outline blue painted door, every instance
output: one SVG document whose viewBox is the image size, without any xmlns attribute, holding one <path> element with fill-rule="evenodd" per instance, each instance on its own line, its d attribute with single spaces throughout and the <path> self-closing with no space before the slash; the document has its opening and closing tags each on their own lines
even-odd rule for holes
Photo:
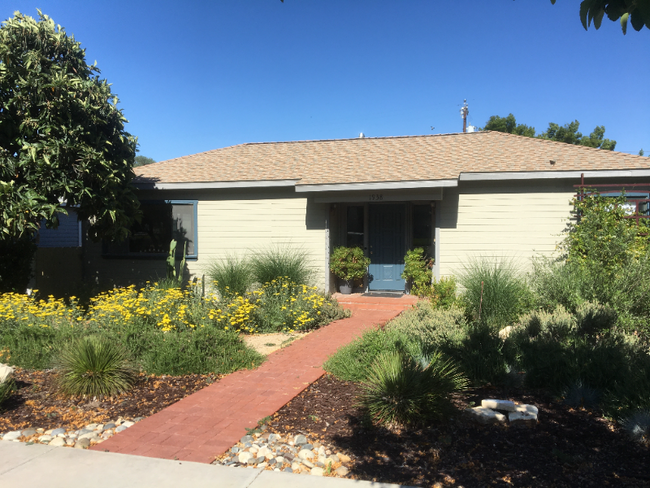
<svg viewBox="0 0 650 488">
<path fill-rule="evenodd" d="M 371 205 L 369 207 L 369 255 L 371 262 L 369 269 L 369 290 L 380 290 L 403 291 L 405 287 L 405 280 L 401 278 L 404 267 L 405 245 L 405 205 L 401 204 Z"/>
</svg>

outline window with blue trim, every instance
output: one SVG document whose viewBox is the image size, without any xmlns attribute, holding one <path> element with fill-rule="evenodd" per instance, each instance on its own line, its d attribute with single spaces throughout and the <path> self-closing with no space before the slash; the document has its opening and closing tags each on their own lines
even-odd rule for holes
<svg viewBox="0 0 650 488">
<path fill-rule="evenodd" d="M 109 256 L 146 257 L 166 256 L 172 239 L 177 240 L 177 257 L 182 258 L 182 250 L 186 248 L 185 257 L 190 258 L 198 258 L 197 239 L 197 201 L 187 200 L 141 201 L 142 220 L 132 227 L 129 239 L 119 243 L 106 243 L 104 247 L 104 254 Z"/>
</svg>

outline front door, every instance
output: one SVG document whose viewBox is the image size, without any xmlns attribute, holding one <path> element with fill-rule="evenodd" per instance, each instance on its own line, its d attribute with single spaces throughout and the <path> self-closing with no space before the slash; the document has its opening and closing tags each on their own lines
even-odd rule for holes
<svg viewBox="0 0 650 488">
<path fill-rule="evenodd" d="M 369 209 L 369 255 L 371 262 L 369 269 L 369 290 L 378 290 L 405 291 L 405 281 L 401 276 L 404 269 L 405 243 L 405 226 L 406 206 L 402 204 L 370 204 Z"/>
</svg>

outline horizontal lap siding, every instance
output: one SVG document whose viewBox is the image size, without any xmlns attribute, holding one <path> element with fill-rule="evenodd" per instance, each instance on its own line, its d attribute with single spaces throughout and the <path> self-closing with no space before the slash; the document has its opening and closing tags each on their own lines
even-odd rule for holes
<svg viewBox="0 0 650 488">
<path fill-rule="evenodd" d="M 507 186 L 502 183 L 489 183 L 464 187 L 447 192 L 441 201 L 439 255 L 441 276 L 454 274 L 473 258 L 482 257 L 510 258 L 523 268 L 528 269 L 533 255 L 551 255 L 555 250 L 569 221 L 571 209 L 570 203 L 574 193 L 572 184 L 562 184 L 554 182 L 533 184 L 524 182 L 519 184 Z"/>
<path fill-rule="evenodd" d="M 308 200 L 304 198 L 274 198 L 276 199 L 232 200 L 200 200 L 198 207 L 198 229 L 199 259 L 188 263 L 191 274 L 199 276 L 205 273 L 209 264 L 215 260 L 223 259 L 229 255 L 244 256 L 259 250 L 265 250 L 275 247 L 294 247 L 307 253 L 309 261 L 316 274 L 314 282 L 321 288 L 325 288 L 325 257 L 326 241 L 325 220 L 328 212 L 325 204 L 312 204 L 308 211 Z"/>
</svg>

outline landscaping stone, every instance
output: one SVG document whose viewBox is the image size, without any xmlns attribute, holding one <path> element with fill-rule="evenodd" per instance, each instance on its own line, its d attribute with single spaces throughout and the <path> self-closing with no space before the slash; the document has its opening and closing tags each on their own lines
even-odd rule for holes
<svg viewBox="0 0 650 488">
<path fill-rule="evenodd" d="M 524 404 L 519 404 L 521 405 L 516 405 L 516 412 L 520 412 L 529 414 L 530 415 L 534 415 L 536 418 L 538 414 L 538 409 L 536 406 L 532 405 Z"/>
<path fill-rule="evenodd" d="M 324 472 L 324 470 L 320 467 L 313 467 L 311 470 L 311 475 L 318 476 L 323 476 Z"/>
<path fill-rule="evenodd" d="M 21 431 L 12 431 L 5 434 L 2 439 L 5 441 L 10 441 L 15 440 L 21 437 Z"/>
<path fill-rule="evenodd" d="M 498 410 L 512 412 L 516 411 L 516 405 L 512 401 L 493 399 L 483 399 L 481 405 L 481 407 L 494 410 Z"/>
<path fill-rule="evenodd" d="M 310 460 L 314 458 L 314 454 L 311 450 L 303 449 L 298 453 L 298 457 L 301 459 L 306 460 L 304 459 Z"/>
<path fill-rule="evenodd" d="M 36 429 L 32 428 L 29 428 L 22 431 L 22 436 L 27 437 L 29 437 L 36 434 Z"/>
<path fill-rule="evenodd" d="M 480 407 L 469 408 L 465 410 L 467 411 L 473 419 L 480 423 L 485 424 L 506 423 L 506 416 L 489 408 L 487 408 L 482 406 Z"/>
<path fill-rule="evenodd" d="M 60 434 L 65 434 L 65 429 L 63 428 L 59 428 L 52 430 L 53 431 L 49 434 L 52 435 L 54 437 L 58 436 Z"/>
<path fill-rule="evenodd" d="M 253 457 L 251 453 L 247 452 L 240 452 L 238 456 L 238 461 L 241 463 L 246 463 Z"/>
<path fill-rule="evenodd" d="M 294 437 L 293 443 L 298 446 L 303 444 L 307 444 L 307 440 L 305 436 L 303 435 L 298 435 Z"/>
<path fill-rule="evenodd" d="M 47 435 L 47 434 L 38 438 L 38 442 L 43 443 L 48 443 L 53 439 L 51 435 Z"/>
<path fill-rule="evenodd" d="M 537 423 L 537 415 L 533 415 L 525 412 L 509 412 L 508 417 L 510 425 L 514 426 L 519 425 L 529 427 L 534 427 Z"/>
<path fill-rule="evenodd" d="M 348 475 L 349 471 L 348 467 L 342 466 L 335 470 L 335 473 L 339 476 L 344 477 Z"/>
<path fill-rule="evenodd" d="M 4 383 L 6 381 L 11 378 L 15 370 L 14 368 L 5 364 L 1 363 L 0 364 L 0 384 Z"/>
<path fill-rule="evenodd" d="M 50 441 L 49 444 L 50 446 L 61 447 L 66 446 L 66 442 L 65 438 L 61 437 L 56 437 Z"/>
<path fill-rule="evenodd" d="M 88 448 L 90 445 L 90 439 L 86 438 L 84 439 L 80 439 L 75 442 L 74 447 L 75 448 L 81 449 Z"/>
<path fill-rule="evenodd" d="M 240 443 L 242 443 L 244 444 L 248 442 L 252 442 L 253 441 L 253 437 L 249 435 L 245 435 L 240 439 Z"/>
</svg>

